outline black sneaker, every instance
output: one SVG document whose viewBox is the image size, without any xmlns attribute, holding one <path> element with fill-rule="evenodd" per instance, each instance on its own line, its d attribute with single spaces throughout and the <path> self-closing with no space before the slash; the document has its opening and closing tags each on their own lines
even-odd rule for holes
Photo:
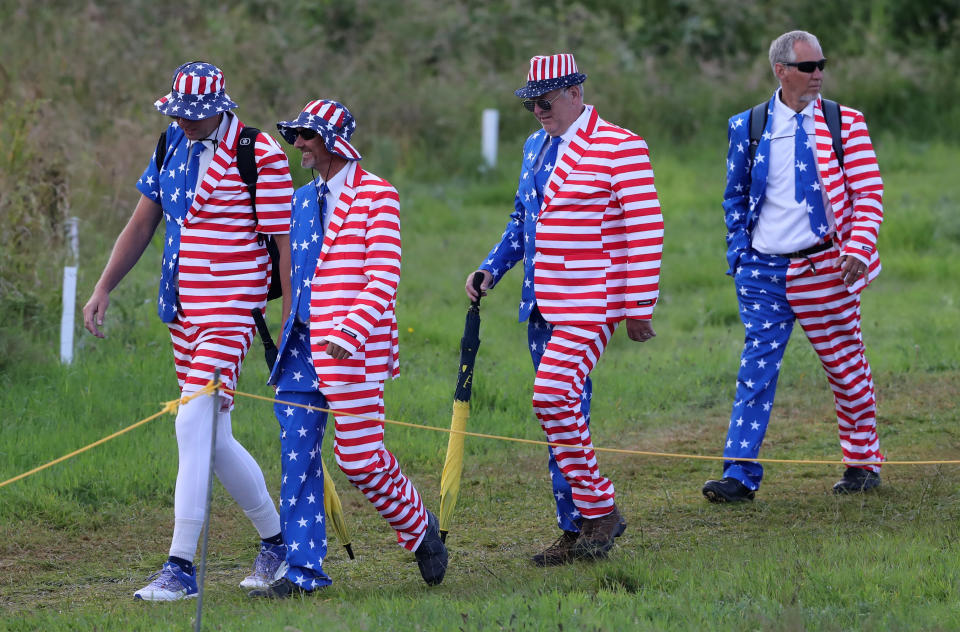
<svg viewBox="0 0 960 632">
<path fill-rule="evenodd" d="M 730 477 L 726 477 L 720 480 L 708 480 L 702 488 L 702 493 L 709 501 L 714 503 L 733 502 L 752 501 L 755 496 L 755 491 L 751 490 L 738 480 Z"/>
<path fill-rule="evenodd" d="M 855 467 L 847 467 L 842 477 L 833 487 L 834 494 L 841 494 L 858 493 L 871 490 L 879 487 L 881 483 L 881 479 L 878 473 L 863 468 Z"/>
<path fill-rule="evenodd" d="M 425 582 L 431 586 L 440 584 L 443 580 L 448 563 L 448 552 L 440 537 L 438 527 L 438 520 L 432 512 L 427 511 L 428 525 L 424 536 L 415 552 L 415 556 L 422 576 Z"/>
<path fill-rule="evenodd" d="M 252 590 L 248 592 L 248 597 L 255 598 L 265 598 L 282 599 L 289 598 L 295 595 L 304 595 L 309 594 L 314 591 L 309 591 L 299 586 L 285 577 L 282 577 L 265 587 Z"/>
</svg>

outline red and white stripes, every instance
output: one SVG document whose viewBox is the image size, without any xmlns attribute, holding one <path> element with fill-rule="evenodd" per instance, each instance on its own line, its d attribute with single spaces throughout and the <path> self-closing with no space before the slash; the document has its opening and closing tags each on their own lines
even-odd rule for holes
<svg viewBox="0 0 960 632">
<path fill-rule="evenodd" d="M 530 68 L 527 76 L 528 81 L 539 81 L 558 78 L 579 72 L 576 65 L 573 54 L 556 54 L 547 56 L 535 56 L 530 59 Z"/>
<path fill-rule="evenodd" d="M 617 323 L 597 325 L 555 325 L 536 373 L 532 404 L 548 442 L 565 444 L 561 447 L 554 446 L 553 451 L 557 464 L 571 488 L 575 506 L 584 518 L 593 519 L 607 515 L 612 511 L 614 503 L 614 487 L 610 480 L 600 475 L 589 429 L 581 412 L 581 398 L 585 381 L 603 353 L 617 325 Z"/>
<path fill-rule="evenodd" d="M 218 367 L 221 372 L 221 380 L 225 387 L 232 390 L 236 387 L 239 371 L 245 356 L 251 345 L 253 336 L 253 326 L 243 327 L 201 328 L 186 320 L 182 312 L 178 312 L 175 321 L 168 323 L 173 348 L 175 367 L 181 394 L 190 394 L 199 391 L 214 378 L 214 372 Z M 228 411 L 233 408 L 233 395 L 222 391 L 220 396 L 223 402 L 221 410 Z"/>
<path fill-rule="evenodd" d="M 394 455 L 385 448 L 383 440 L 383 422 L 355 416 L 363 415 L 384 419 L 383 387 L 385 383 L 379 382 L 321 384 L 320 389 L 334 413 L 335 429 L 334 451 L 338 465 L 354 486 L 363 493 L 396 532 L 399 545 L 413 552 L 419 544 L 427 525 L 426 511 L 415 487 L 402 472 Z"/>
<path fill-rule="evenodd" d="M 851 291 L 843 284 L 839 271 L 838 250 L 834 247 L 809 259 L 794 259 L 787 272 L 786 293 L 788 302 L 817 354 L 826 373 L 835 399 L 839 437 L 844 460 L 863 462 L 878 462 L 882 460 L 876 428 L 876 406 L 874 386 L 861 335 L 859 294 Z M 879 466 L 868 466 L 872 471 L 879 471 Z"/>
</svg>

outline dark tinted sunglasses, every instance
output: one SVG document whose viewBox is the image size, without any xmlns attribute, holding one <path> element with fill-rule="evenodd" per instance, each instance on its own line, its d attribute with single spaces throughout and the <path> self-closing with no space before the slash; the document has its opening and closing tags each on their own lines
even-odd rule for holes
<svg viewBox="0 0 960 632">
<path fill-rule="evenodd" d="M 562 96 L 563 92 L 562 90 L 559 94 L 552 99 L 548 100 L 541 97 L 536 99 L 528 99 L 521 102 L 524 107 L 530 112 L 534 112 L 536 106 L 539 106 L 542 111 L 549 111 L 552 107 L 552 103 Z"/>
<path fill-rule="evenodd" d="M 292 130 L 295 135 L 294 138 L 297 136 L 301 137 L 304 141 L 309 141 L 315 138 L 318 134 L 318 132 L 314 130 L 305 128 L 297 128 Z"/>
<path fill-rule="evenodd" d="M 786 66 L 796 67 L 800 72 L 807 73 L 812 73 L 816 69 L 823 71 L 827 62 L 825 58 L 818 61 L 790 62 L 781 62 Z"/>
</svg>

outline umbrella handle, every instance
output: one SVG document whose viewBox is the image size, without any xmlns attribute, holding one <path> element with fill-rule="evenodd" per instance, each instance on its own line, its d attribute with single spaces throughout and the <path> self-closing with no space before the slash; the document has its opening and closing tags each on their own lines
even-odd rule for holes
<svg viewBox="0 0 960 632">
<path fill-rule="evenodd" d="M 472 307 L 479 307 L 479 304 L 482 297 L 481 292 L 481 287 L 485 276 L 481 273 L 474 273 L 472 280 L 472 286 L 475 291 L 477 296 L 476 300 L 472 301 L 471 304 Z"/>
</svg>

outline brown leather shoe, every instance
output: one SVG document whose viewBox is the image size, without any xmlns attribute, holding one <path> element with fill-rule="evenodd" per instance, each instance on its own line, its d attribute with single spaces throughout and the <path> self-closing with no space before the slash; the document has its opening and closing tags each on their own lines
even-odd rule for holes
<svg viewBox="0 0 960 632">
<path fill-rule="evenodd" d="M 577 532 L 563 531 L 561 536 L 552 544 L 542 552 L 535 555 L 531 558 L 534 565 L 539 567 L 556 566 L 568 563 L 574 561 L 574 547 L 580 534 Z"/>
<path fill-rule="evenodd" d="M 611 513 L 596 519 L 584 519 L 581 528 L 581 532 L 574 547 L 574 556 L 578 559 L 584 559 L 588 560 L 604 558 L 613 546 L 616 537 L 624 531 L 626 524 L 615 504 Z"/>
</svg>

